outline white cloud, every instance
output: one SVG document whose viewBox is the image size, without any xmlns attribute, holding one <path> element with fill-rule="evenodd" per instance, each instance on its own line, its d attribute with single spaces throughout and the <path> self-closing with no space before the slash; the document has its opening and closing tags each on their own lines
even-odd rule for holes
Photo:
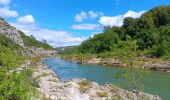
<svg viewBox="0 0 170 100">
<path fill-rule="evenodd" d="M 80 14 L 76 14 L 75 19 L 75 21 L 80 22 L 82 22 L 86 19 L 94 19 L 100 16 L 103 16 L 103 13 L 102 12 L 98 12 L 90 11 L 86 12 L 82 11 Z"/>
<path fill-rule="evenodd" d="M 79 14 L 76 14 L 75 19 L 75 21 L 80 22 L 81 22 L 85 19 L 87 18 L 87 13 L 83 11 Z"/>
<path fill-rule="evenodd" d="M 82 44 L 80 43 L 86 39 L 88 38 L 86 37 L 76 37 L 72 35 L 73 34 L 65 31 L 60 31 L 47 29 L 39 27 L 35 24 L 27 24 L 13 23 L 9 23 L 13 26 L 22 31 L 27 35 L 30 36 L 28 35 L 32 35 L 37 39 L 41 41 L 43 39 L 47 40 L 47 42 L 51 45 L 55 47 L 64 46 L 70 46 Z"/>
<path fill-rule="evenodd" d="M 123 15 L 124 18 L 127 17 L 139 18 L 142 14 L 146 12 L 146 11 L 135 12 L 133 11 L 129 11 Z"/>
<path fill-rule="evenodd" d="M 9 10 L 11 9 L 7 6 L 6 6 L 2 8 L 0 8 L 0 16 L 5 17 L 17 17 L 18 16 L 18 12 L 17 11 Z"/>
<path fill-rule="evenodd" d="M 121 26 L 123 22 L 123 20 L 122 16 L 116 16 L 112 17 L 104 16 L 100 18 L 99 22 L 104 26 Z"/>
<path fill-rule="evenodd" d="M 89 11 L 89 14 L 91 18 L 95 18 L 98 17 L 98 14 L 92 11 Z"/>
<path fill-rule="evenodd" d="M 70 26 L 74 29 L 83 30 L 94 30 L 99 28 L 99 25 L 97 24 L 76 24 L 78 25 L 74 25 Z"/>
<path fill-rule="evenodd" d="M 103 15 L 103 13 L 99 12 L 89 11 L 88 13 L 91 19 L 92 18 L 96 18 Z"/>
<path fill-rule="evenodd" d="M 24 24 L 35 24 L 35 20 L 33 16 L 29 14 L 18 18 L 17 21 L 17 23 Z"/>
<path fill-rule="evenodd" d="M 89 14 L 91 18 L 95 18 L 98 17 L 98 13 L 92 12 L 94 11 L 89 11 Z"/>
<path fill-rule="evenodd" d="M 0 0 L 0 5 L 4 5 L 11 4 L 9 3 L 13 0 Z"/>
<path fill-rule="evenodd" d="M 123 22 L 124 18 L 129 17 L 138 18 L 144 13 L 146 12 L 144 11 L 137 12 L 131 11 L 129 11 L 123 15 L 113 16 L 112 17 L 108 16 L 102 16 L 99 21 L 99 23 L 100 23 L 104 26 L 122 26 L 123 24 Z"/>
</svg>

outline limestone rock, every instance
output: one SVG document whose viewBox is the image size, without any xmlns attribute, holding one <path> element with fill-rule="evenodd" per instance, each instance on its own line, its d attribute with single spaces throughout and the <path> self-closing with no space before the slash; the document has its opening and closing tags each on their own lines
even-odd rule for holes
<svg viewBox="0 0 170 100">
<path fill-rule="evenodd" d="M 21 46 L 24 46 L 23 40 L 22 39 L 18 31 L 19 30 L 15 30 L 17 29 L 11 26 L 10 27 L 10 23 L 9 25 L 1 16 L 0 18 L 0 34 L 5 35 L 7 37 L 8 37 L 14 41 Z"/>
</svg>

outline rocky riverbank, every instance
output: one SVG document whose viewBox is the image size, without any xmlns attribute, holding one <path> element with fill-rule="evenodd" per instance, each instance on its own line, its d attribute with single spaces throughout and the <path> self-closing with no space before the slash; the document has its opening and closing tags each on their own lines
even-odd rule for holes
<svg viewBox="0 0 170 100">
<path fill-rule="evenodd" d="M 49 67 L 42 65 L 40 62 L 37 67 L 35 67 L 33 75 L 33 79 L 34 77 L 38 82 L 37 81 L 38 85 L 37 90 L 47 97 L 53 100 L 161 100 L 161 98 L 157 96 L 141 92 L 138 93 L 130 91 L 127 91 L 120 88 L 111 84 L 99 85 L 99 84 L 95 82 L 91 82 L 85 79 L 73 79 L 69 81 L 65 82 L 61 82 L 58 76 L 50 69 L 47 68 Z"/>
<path fill-rule="evenodd" d="M 117 59 L 111 58 L 100 58 L 92 57 L 88 59 L 76 59 L 76 57 L 72 57 L 71 60 L 69 57 L 69 59 L 66 57 L 61 57 L 61 58 L 66 60 L 69 61 L 74 61 L 80 64 L 94 64 L 108 66 L 113 66 L 122 67 L 126 66 L 126 65 L 122 63 L 122 62 Z M 170 72 L 170 61 L 168 60 L 156 59 L 152 58 L 154 59 L 150 58 L 142 58 L 143 60 L 143 66 L 139 68 L 146 69 L 157 71 Z"/>
</svg>

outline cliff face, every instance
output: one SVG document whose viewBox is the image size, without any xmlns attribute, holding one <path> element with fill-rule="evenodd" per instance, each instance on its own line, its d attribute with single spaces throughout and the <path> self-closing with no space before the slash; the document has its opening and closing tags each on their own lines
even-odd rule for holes
<svg viewBox="0 0 170 100">
<path fill-rule="evenodd" d="M 49 49 L 44 49 L 43 47 L 33 46 L 29 46 L 25 43 L 24 39 L 21 35 L 20 32 L 22 32 L 16 29 L 16 28 L 12 26 L 8 23 L 1 17 L 0 18 L 0 35 L 4 35 L 4 36 L 9 38 L 13 41 L 18 44 L 23 48 L 22 55 L 38 56 L 41 55 L 53 55 L 57 52 L 54 50 L 51 51 L 51 49 L 47 50 Z M 29 39 L 30 44 L 34 43 L 34 44 L 38 43 L 36 44 L 40 43 L 38 44 L 41 45 L 43 44 L 43 46 L 46 45 L 50 46 L 48 44 L 44 44 L 41 42 L 35 39 L 33 40 L 34 39 L 30 39 L 30 37 L 25 35 L 23 32 L 22 34 L 27 37 L 27 39 Z M 27 41 L 29 40 L 27 40 L 25 40 Z"/>
<path fill-rule="evenodd" d="M 18 31 L 19 30 L 15 30 L 17 29 L 11 26 L 1 17 L 0 18 L 0 34 L 4 35 L 12 40 L 18 44 L 23 47 L 24 45 L 23 41 Z"/>
</svg>

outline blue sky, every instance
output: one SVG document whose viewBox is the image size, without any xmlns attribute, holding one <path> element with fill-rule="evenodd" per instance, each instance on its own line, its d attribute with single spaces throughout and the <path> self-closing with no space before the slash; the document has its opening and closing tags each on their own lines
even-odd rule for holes
<svg viewBox="0 0 170 100">
<path fill-rule="evenodd" d="M 95 34 L 102 32 L 103 26 L 107 25 L 111 26 L 115 25 L 116 26 L 121 26 L 122 22 L 125 17 L 132 17 L 137 18 L 141 16 L 145 12 L 154 7 L 162 5 L 166 5 L 170 4 L 170 0 L 0 0 L 0 16 L 4 17 L 10 24 L 14 26 L 18 29 L 24 31 L 28 35 L 33 35 L 39 40 L 46 39 L 48 43 L 49 43 L 55 47 L 63 46 L 76 45 L 80 44 L 81 42 L 85 40 L 89 37 L 91 37 Z"/>
</svg>

